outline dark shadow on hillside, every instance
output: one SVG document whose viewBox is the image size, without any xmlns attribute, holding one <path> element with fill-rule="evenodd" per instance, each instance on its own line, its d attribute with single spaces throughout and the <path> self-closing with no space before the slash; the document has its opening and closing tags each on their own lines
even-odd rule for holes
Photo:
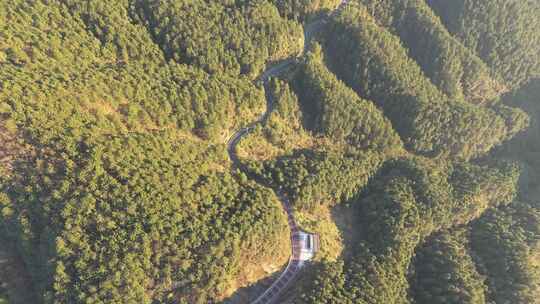
<svg viewBox="0 0 540 304">
<path fill-rule="evenodd" d="M 3 295 L 8 296 L 9 304 L 22 304 L 39 303 L 36 298 L 29 274 L 24 263 L 18 254 L 14 243 L 7 240 L 0 236 L 0 300 Z"/>
<path fill-rule="evenodd" d="M 360 212 L 358 204 L 350 203 L 342 203 L 332 208 L 331 213 L 333 222 L 334 222 L 339 230 L 343 243 L 343 250 L 339 259 L 347 260 L 349 258 L 354 254 L 356 245 L 361 237 L 363 228 L 360 219 Z"/>
<path fill-rule="evenodd" d="M 277 278 L 282 272 L 284 267 L 283 268 L 267 277 L 263 278 L 258 281 L 253 283 L 249 286 L 238 289 L 235 293 L 220 303 L 225 304 L 247 304 L 251 303 L 267 289 Z"/>
<path fill-rule="evenodd" d="M 511 139 L 496 147 L 487 155 L 474 161 L 483 164 L 495 160 L 509 160 L 519 162 L 522 166 L 522 170 L 519 182 L 519 193 L 520 199 L 531 201 L 536 200 L 540 195 L 540 94 L 540 77 L 532 80 L 520 89 L 508 93 L 502 97 L 504 104 L 513 107 L 518 107 L 527 113 L 530 118 L 530 124 L 529 128 L 519 133 Z"/>
</svg>

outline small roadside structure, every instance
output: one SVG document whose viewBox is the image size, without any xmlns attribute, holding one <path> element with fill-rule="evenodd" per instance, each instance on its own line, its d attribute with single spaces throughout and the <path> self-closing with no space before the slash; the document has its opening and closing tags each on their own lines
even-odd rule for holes
<svg viewBox="0 0 540 304">
<path fill-rule="evenodd" d="M 303 231 L 299 231 L 297 235 L 298 239 L 298 243 L 301 245 L 300 252 L 299 260 L 303 261 L 307 261 L 311 260 L 319 249 L 319 237 L 317 234 L 313 234 Z"/>
</svg>

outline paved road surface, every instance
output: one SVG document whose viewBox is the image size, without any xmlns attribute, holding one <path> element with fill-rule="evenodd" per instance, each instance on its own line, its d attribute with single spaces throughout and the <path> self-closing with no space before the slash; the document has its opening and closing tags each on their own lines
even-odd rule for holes
<svg viewBox="0 0 540 304">
<path fill-rule="evenodd" d="M 281 293 L 288 287 L 303 265 L 304 261 L 300 259 L 302 246 L 299 236 L 300 231 L 295 220 L 294 213 L 290 205 L 288 198 L 280 191 L 275 191 L 287 215 L 288 219 L 292 249 L 291 256 L 285 269 L 269 288 L 252 303 L 255 304 L 267 304 L 276 303 Z M 274 103 L 270 96 L 266 95 L 267 101 L 267 107 L 265 112 L 254 122 L 234 133 L 229 140 L 227 149 L 234 168 L 242 168 L 241 164 L 236 152 L 236 148 L 241 139 L 248 134 L 257 124 L 264 123 L 274 108 Z M 256 81 L 263 81 L 265 89 L 267 89 L 268 80 L 272 77 L 278 75 L 295 62 L 295 58 L 290 58 L 267 68 Z M 301 56 L 303 56 L 306 52 L 312 37 L 325 23 L 325 19 L 319 19 L 306 26 L 304 32 L 304 48 Z M 347 5 L 349 0 L 343 0 L 337 8 L 331 14 L 336 14 Z"/>
</svg>

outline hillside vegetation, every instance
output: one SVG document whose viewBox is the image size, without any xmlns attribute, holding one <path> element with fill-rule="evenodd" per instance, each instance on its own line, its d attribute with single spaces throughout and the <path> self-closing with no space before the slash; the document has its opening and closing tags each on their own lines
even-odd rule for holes
<svg viewBox="0 0 540 304">
<path fill-rule="evenodd" d="M 342 140 L 353 147 L 364 150 L 374 150 L 384 152 L 389 152 L 401 145 L 401 140 L 393 129 L 391 124 L 376 107 L 373 102 L 361 99 L 356 93 L 335 77 L 324 65 L 320 46 L 316 45 L 315 50 L 307 55 L 306 61 L 302 64 L 296 76 L 295 85 L 299 94 L 299 100 L 304 116 L 304 123 L 308 130 L 336 140 Z"/>
<path fill-rule="evenodd" d="M 379 176 L 373 180 L 363 195 L 352 201 L 358 206 L 360 235 L 353 249 L 352 256 L 345 261 L 345 268 L 326 266 L 308 286 L 308 290 L 301 290 L 302 303 L 324 303 L 340 301 L 343 296 L 345 303 L 410 303 L 408 296 L 409 283 L 408 274 L 416 247 L 425 241 L 426 237 L 438 231 L 469 223 L 489 208 L 511 202 L 514 196 L 517 177 L 515 170 L 509 170 L 503 163 L 497 167 L 482 167 L 460 163 L 452 164 L 447 163 L 438 168 L 432 162 L 419 159 L 389 161 L 379 172 Z M 332 281 L 333 276 L 341 279 Z M 384 235 L 378 232 L 385 231 Z"/>
<path fill-rule="evenodd" d="M 391 121 L 409 149 L 417 153 L 430 156 L 442 154 L 463 159 L 468 159 L 485 153 L 527 126 L 527 116 L 521 111 L 504 107 L 486 108 L 473 105 L 449 97 L 436 88 L 424 75 L 417 63 L 408 56 L 408 52 L 402 45 L 398 37 L 379 25 L 364 6 L 350 5 L 340 15 L 332 19 L 323 37 L 325 52 L 335 56 L 328 56 L 328 62 L 336 73 L 361 96 L 373 100 L 380 106 Z"/>
<path fill-rule="evenodd" d="M 18 293 L 38 304 L 126 303 L 167 304 L 250 303 L 261 294 L 286 265 L 291 253 L 290 228 L 282 196 L 286 196 L 300 229 L 319 235 L 321 248 L 312 261 L 305 265 L 278 303 L 315 304 L 438 304 L 537 304 L 540 298 L 540 182 L 540 64 L 539 5 L 534 1 L 351 0 L 346 3 L 336 0 L 192 0 L 170 1 L 146 0 L 13 0 L 0 3 L 0 239 L 9 241 L 22 264 L 10 265 L 0 278 L 0 303 L 17 304 Z"/>
<path fill-rule="evenodd" d="M 29 267 L 38 294 L 45 303 L 148 303 L 173 297 L 205 302 L 223 298 L 238 288 L 264 277 L 269 266 L 278 267 L 286 261 L 288 249 L 286 219 L 275 196 L 269 190 L 228 174 L 229 163 L 223 142 L 233 129 L 254 119 L 265 108 L 264 92 L 244 76 L 211 75 L 198 67 L 169 61 L 144 24 L 136 22 L 134 6 L 126 1 L 93 3 L 50 1 L 46 4 L 41 2 L 11 1 L 0 4 L 2 67 L 0 73 L 3 89 L 1 93 L 2 115 L 6 128 L 29 152 L 12 162 L 14 174 L 2 177 L 1 210 L 3 232 L 18 241 L 20 252 Z M 259 247 L 265 249 L 254 256 L 244 253 Z M 249 268 L 239 267 L 248 260 Z"/>
<path fill-rule="evenodd" d="M 379 24 L 387 28 L 401 39 L 402 44 L 408 49 L 410 57 L 415 60 L 429 79 L 437 86 L 440 91 L 453 99 L 464 99 L 472 103 L 483 104 L 491 102 L 505 90 L 505 85 L 490 76 L 490 71 L 484 62 L 472 51 L 467 48 L 458 40 L 450 34 L 424 0 L 383 1 L 375 0 L 363 0 L 358 2 L 363 3 Z"/>
<path fill-rule="evenodd" d="M 538 30 L 540 23 L 538 16 L 540 12 L 540 5 L 537 1 L 477 0 L 459 0 L 455 1 L 433 0 L 428 0 L 429 5 L 438 13 L 450 32 L 463 42 L 468 48 L 476 52 L 493 70 L 494 74 L 503 77 L 511 88 L 516 89 L 532 78 L 540 74 L 540 34 Z"/>
<path fill-rule="evenodd" d="M 230 73 L 236 75 L 241 74 L 253 77 L 258 76 L 267 61 L 283 59 L 300 51 L 303 46 L 302 33 L 300 26 L 296 23 L 280 18 L 277 8 L 266 1 L 255 1 L 251 3 L 241 3 L 237 4 L 232 1 L 197 1 L 190 0 L 186 1 L 163 2 L 159 1 L 134 1 L 138 16 L 149 29 L 155 42 L 160 45 L 166 58 L 198 66 L 210 73 Z"/>
<path fill-rule="evenodd" d="M 468 242 L 466 231 L 459 229 L 454 231 L 444 232 L 426 241 L 425 245 L 417 251 L 417 255 L 414 262 L 415 271 L 413 284 L 411 292 L 414 300 L 419 303 L 486 303 L 486 294 L 487 288 L 485 284 L 485 278 L 479 273 L 475 263 L 469 253 Z"/>
<path fill-rule="evenodd" d="M 341 1 L 339 0 L 271 0 L 272 3 L 274 3 L 281 13 L 283 15 L 289 18 L 301 21 L 305 21 L 308 19 L 316 17 L 321 14 L 333 10 L 337 8 Z"/>
</svg>

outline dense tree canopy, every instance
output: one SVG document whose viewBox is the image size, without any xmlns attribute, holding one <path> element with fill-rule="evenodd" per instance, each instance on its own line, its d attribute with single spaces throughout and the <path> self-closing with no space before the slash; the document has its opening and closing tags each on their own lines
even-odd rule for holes
<svg viewBox="0 0 540 304">
<path fill-rule="evenodd" d="M 540 23 L 540 3 L 536 1 L 481 0 L 459 0 L 455 1 L 435 0 L 428 0 L 428 2 L 441 17 L 448 29 L 468 47 L 479 55 L 495 72 L 506 80 L 509 86 L 515 89 L 524 84 L 531 78 L 540 74 L 540 34 L 538 30 Z"/>
<path fill-rule="evenodd" d="M 224 154 L 212 148 L 208 149 L 199 143 L 190 143 L 167 136 L 134 135 L 125 137 L 109 138 L 105 144 L 87 147 L 85 161 L 80 165 L 60 163 L 55 167 L 43 156 L 30 163 L 22 178 L 3 190 L 8 194 L 1 204 L 8 231 L 21 239 L 21 244 L 29 264 L 34 265 L 45 298 L 56 303 L 71 303 L 75 301 L 128 302 L 151 302 L 147 290 L 151 289 L 155 297 L 164 297 L 174 284 L 181 284 L 178 292 L 187 293 L 201 301 L 218 297 L 224 292 L 223 278 L 235 276 L 239 271 L 239 252 L 253 246 L 264 246 L 271 234 L 276 238 L 271 246 L 275 246 L 285 229 L 285 220 L 276 201 L 269 192 L 251 184 L 238 184 L 229 174 L 216 172 L 213 168 Z M 97 283 L 106 287 L 97 289 Z"/>
<path fill-rule="evenodd" d="M 368 188 L 359 195 L 356 203 L 360 218 L 359 223 L 360 234 L 351 257 L 346 260 L 346 268 L 331 266 L 323 267 L 314 277 L 312 283 L 307 285 L 311 294 L 301 290 L 303 303 L 333 303 L 342 297 L 346 299 L 343 303 L 409 303 L 408 294 L 409 285 L 408 270 L 411 265 L 416 247 L 434 232 L 469 223 L 491 207 L 511 202 L 515 195 L 517 179 L 517 170 L 508 170 L 507 164 L 501 164 L 496 167 L 481 167 L 463 163 L 449 164 L 436 164 L 426 160 L 417 159 L 413 160 L 398 160 L 387 162 Z M 329 281 L 329 277 L 336 277 L 340 279 Z"/>
<path fill-rule="evenodd" d="M 491 102 L 506 89 L 503 85 L 491 78 L 489 69 L 473 52 L 464 46 L 448 32 L 424 0 L 394 0 L 390 1 L 368 0 L 360 0 L 372 14 L 378 23 L 387 27 L 400 38 L 405 47 L 409 49 L 409 54 L 419 65 L 432 82 L 444 93 L 454 99 L 463 99 L 475 103 L 484 103 Z"/>
<path fill-rule="evenodd" d="M 271 0 L 272 4 L 273 2 L 279 10 L 281 14 L 291 19 L 304 20 L 315 17 L 320 14 L 335 9 L 340 4 L 341 0 Z"/>
<path fill-rule="evenodd" d="M 460 230 L 440 234 L 427 241 L 425 245 L 417 251 L 417 254 L 414 260 L 414 277 L 411 293 L 416 303 L 458 303 L 481 304 L 486 303 L 486 298 L 485 294 L 487 290 L 484 281 L 484 277 L 479 274 L 475 264 L 469 253 L 466 231 Z"/>
<path fill-rule="evenodd" d="M 325 51 L 334 55 L 327 58 L 334 71 L 361 96 L 372 100 L 378 104 L 390 119 L 410 150 L 426 155 L 444 154 L 465 159 L 481 155 L 527 126 L 527 116 L 521 111 L 504 107 L 484 108 L 452 99 L 440 91 L 426 78 L 416 62 L 409 58 L 398 37 L 378 25 L 365 7 L 356 5 L 347 7 L 343 13 L 332 19 L 323 38 Z"/>
<path fill-rule="evenodd" d="M 347 156 L 330 152 L 298 150 L 293 153 L 274 160 L 261 163 L 250 162 L 249 167 L 252 172 L 263 179 L 265 183 L 284 190 L 289 194 L 294 206 L 300 209 L 309 209 L 318 204 L 337 203 L 351 198 L 358 190 L 363 188 L 380 165 L 382 158 L 380 154 L 371 152 L 364 154 Z"/>
<path fill-rule="evenodd" d="M 540 206 L 539 202 L 531 203 L 516 202 L 511 205 L 501 209 L 491 211 L 484 217 L 474 224 L 471 237 L 473 250 L 483 273 L 487 276 L 487 282 L 490 288 L 488 298 L 496 303 L 536 303 L 540 294 L 540 268 L 539 261 L 540 239 Z"/>
<path fill-rule="evenodd" d="M 171 2 L 153 1 L 135 1 L 135 6 L 139 17 L 151 31 L 154 39 L 161 47 L 166 57 L 177 61 L 196 65 L 211 73 L 222 72 L 247 75 L 252 77 L 258 76 L 267 60 L 277 60 L 285 58 L 300 51 L 303 45 L 301 30 L 298 24 L 281 18 L 276 7 L 266 1 L 254 1 L 238 4 L 233 1 L 221 1 L 188 0 Z"/>
<path fill-rule="evenodd" d="M 299 93 L 301 106 L 303 110 L 305 123 L 308 129 L 334 139 L 341 139 L 353 146 L 360 149 L 376 150 L 386 152 L 401 144 L 399 137 L 393 129 L 391 124 L 375 106 L 372 102 L 361 99 L 349 88 L 328 71 L 323 62 L 320 46 L 316 45 L 315 50 L 307 56 L 306 62 L 302 65 L 301 70 L 296 77 L 296 86 Z"/>
<path fill-rule="evenodd" d="M 147 303 L 172 297 L 201 303 L 221 299 L 233 290 L 265 275 L 264 265 L 285 263 L 287 248 L 286 220 L 275 197 L 268 190 L 227 173 L 229 163 L 223 143 L 232 130 L 251 121 L 264 110 L 264 92 L 245 76 L 211 75 L 197 67 L 167 61 L 148 29 L 139 23 L 131 2 L 14 1 L 1 3 L 0 15 L 2 62 L 0 73 L 3 88 L 0 94 L 3 139 L 18 136 L 19 146 L 28 151 L 11 163 L 15 175 L 2 177 L 1 211 L 3 232 L 18 241 L 20 251 L 32 274 L 38 294 L 45 303 Z M 243 252 L 258 247 L 269 248 L 252 256 Z M 250 268 L 239 267 L 245 259 L 250 261 Z"/>
<path fill-rule="evenodd" d="M 538 200 L 540 193 L 540 61 L 539 6 L 536 1 L 484 0 L 350 0 L 167 0 L 13 0 L 0 2 L 0 239 L 14 244 L 12 254 L 21 257 L 19 286 L 0 268 L 0 304 L 16 302 L 18 291 L 39 304 L 119 303 L 246 304 L 261 294 L 291 256 L 291 233 L 284 206 L 290 203 L 300 229 L 319 235 L 321 248 L 310 263 L 305 264 L 281 302 L 302 304 L 352 304 L 461 303 L 480 304 L 537 303 L 540 298 L 540 220 Z"/>
</svg>

